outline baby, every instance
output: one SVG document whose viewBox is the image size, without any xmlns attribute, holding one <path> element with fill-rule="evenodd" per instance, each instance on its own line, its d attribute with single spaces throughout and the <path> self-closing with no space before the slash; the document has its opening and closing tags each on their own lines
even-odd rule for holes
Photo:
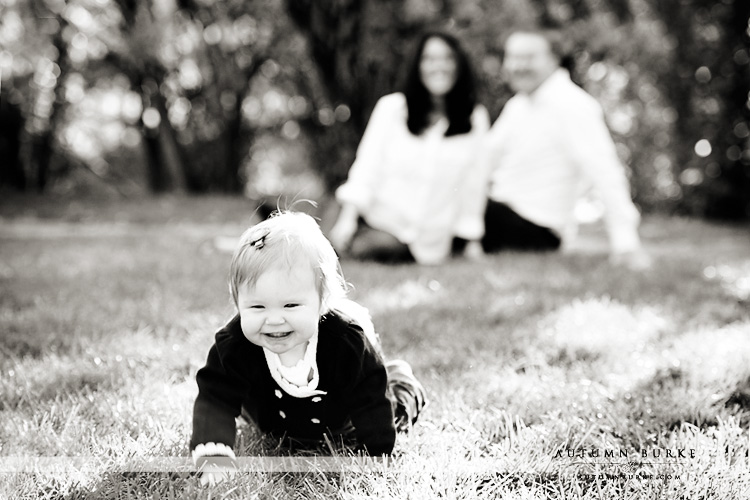
<svg viewBox="0 0 750 500">
<path fill-rule="evenodd" d="M 194 407 L 191 447 L 194 460 L 211 482 L 221 477 L 222 468 L 211 464 L 234 458 L 235 418 L 240 415 L 253 420 L 260 430 L 301 447 L 314 447 L 323 443 L 326 436 L 354 442 L 355 450 L 375 456 L 392 453 L 398 428 L 408 428 L 416 419 L 425 402 L 423 388 L 414 377 L 408 364 L 400 360 L 384 363 L 368 310 L 346 298 L 346 287 L 335 252 L 312 217 L 301 213 L 282 212 L 246 230 L 231 261 L 229 286 L 238 314 L 217 333 L 205 366 L 196 373 L 199 391 Z"/>
</svg>

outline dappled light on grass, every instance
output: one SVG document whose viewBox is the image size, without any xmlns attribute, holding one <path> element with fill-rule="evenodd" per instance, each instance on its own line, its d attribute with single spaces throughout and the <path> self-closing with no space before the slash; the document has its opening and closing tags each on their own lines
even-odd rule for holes
<svg viewBox="0 0 750 500">
<path fill-rule="evenodd" d="M 0 421 L 0 453 L 4 456 L 75 457 L 88 458 L 90 467 L 83 469 L 64 467 L 60 473 L 43 474 L 44 482 L 58 494 L 67 494 L 78 489 L 96 489 L 97 483 L 108 470 L 121 470 L 129 459 L 163 455 L 182 456 L 187 454 L 186 443 L 192 403 L 196 393 L 194 374 L 199 358 L 190 345 L 200 344 L 195 335 L 175 336 L 158 336 L 150 329 L 126 331 L 93 344 L 82 343 L 82 349 L 74 357 L 49 353 L 41 357 L 14 358 L 11 365 L 14 377 L 0 379 L 0 400 L 4 417 Z"/>
<path fill-rule="evenodd" d="M 743 398 L 750 380 L 750 330 L 746 322 L 717 329 L 703 327 L 673 338 L 661 345 L 663 361 L 656 373 L 626 395 L 628 402 L 619 406 L 638 424 L 641 432 L 635 437 L 656 443 L 662 441 L 666 435 L 664 428 L 671 429 L 685 422 L 707 429 L 713 428 L 723 419 L 736 415 L 747 425 L 750 406 Z M 627 432 L 632 434 L 632 428 Z"/>
<path fill-rule="evenodd" d="M 511 253 L 488 257 L 480 263 L 457 260 L 439 267 L 389 266 L 349 261 L 343 263 L 355 299 L 370 309 L 388 357 L 409 360 L 428 393 L 429 404 L 410 434 L 399 435 L 394 462 L 382 471 L 339 474 L 246 473 L 231 482 L 205 490 L 191 474 L 143 473 L 136 465 L 153 456 L 187 460 L 196 370 L 203 364 L 214 333 L 234 312 L 226 292 L 227 255 L 213 249 L 213 237 L 230 234 L 221 225 L 164 229 L 154 226 L 143 234 L 132 224 L 122 236 L 87 234 L 43 238 L 3 234 L 2 292 L 0 299 L 0 411 L 0 466 L 4 457 L 90 457 L 97 465 L 85 478 L 70 466 L 58 474 L 0 474 L 0 497 L 58 498 L 407 498 L 413 499 L 456 498 L 708 498 L 721 488 L 705 477 L 719 477 L 738 492 L 747 469 L 750 387 L 750 316 L 733 290 L 744 287 L 746 245 L 728 243 L 738 235 L 729 229 L 682 221 L 678 238 L 697 242 L 693 248 L 680 243 L 679 260 L 666 260 L 645 275 L 610 267 L 604 257 Z M 690 481 L 592 481 L 575 478 L 576 468 L 554 454 L 566 449 L 626 449 L 633 455 L 654 447 L 695 448 L 707 453 L 673 467 L 690 475 Z M 246 425 L 238 433 L 239 457 L 270 450 L 262 446 L 256 429 Z M 589 458 L 584 470 L 598 470 Z M 543 474 L 572 472 L 554 479 Z M 645 465 L 644 471 L 657 473 L 657 466 Z"/>
<path fill-rule="evenodd" d="M 746 260 L 733 265 L 723 264 L 716 266 L 708 266 L 703 270 L 703 274 L 706 279 L 710 281 L 718 281 L 729 296 L 734 298 L 742 302 L 746 302 L 750 301 L 750 261 Z"/>
<path fill-rule="evenodd" d="M 641 350 L 661 332 L 669 324 L 665 318 L 650 308 L 639 308 L 635 310 L 631 307 L 621 304 L 606 297 L 601 298 L 575 299 L 568 305 L 542 319 L 539 324 L 543 334 L 556 345 L 572 354 L 574 359 L 576 351 L 585 351 L 591 353 L 594 357 L 599 356 L 614 358 L 626 353 Z"/>
<path fill-rule="evenodd" d="M 570 363 L 583 362 L 594 363 L 605 377 L 609 390 L 626 390 L 652 375 L 661 363 L 659 354 L 653 351 L 660 334 L 672 326 L 668 320 L 654 308 L 641 306 L 634 308 L 617 302 L 606 297 L 581 300 L 576 299 L 566 306 L 542 319 L 539 325 L 541 333 L 542 351 L 552 347 L 557 351 L 547 353 L 550 363 Z"/>
<path fill-rule="evenodd" d="M 701 328 L 678 337 L 667 347 L 667 351 L 677 360 L 675 367 L 681 369 L 681 375 L 688 385 L 705 391 L 716 390 L 710 397 L 715 400 L 721 399 L 722 395 L 736 384 L 750 378 L 750 321 L 729 325 L 719 329 Z"/>
<path fill-rule="evenodd" d="M 408 310 L 416 306 L 433 304 L 444 296 L 441 284 L 435 280 L 406 280 L 393 287 L 376 288 L 366 292 L 362 298 L 362 302 L 367 304 L 372 314 L 378 314 Z"/>
</svg>

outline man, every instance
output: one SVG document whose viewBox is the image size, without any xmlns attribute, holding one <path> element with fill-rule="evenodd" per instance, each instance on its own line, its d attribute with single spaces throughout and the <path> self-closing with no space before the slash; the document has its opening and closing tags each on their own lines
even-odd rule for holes
<svg viewBox="0 0 750 500">
<path fill-rule="evenodd" d="M 510 99 L 489 133 L 486 160 L 491 171 L 485 235 L 482 242 L 485 252 L 493 252 L 505 249 L 555 250 L 573 238 L 576 227 L 573 207 L 585 188 L 593 187 L 603 204 L 612 260 L 636 268 L 649 267 L 649 258 L 642 248 L 638 234 L 639 214 L 630 197 L 628 181 L 605 122 L 601 107 L 594 98 L 572 82 L 567 71 L 560 67 L 562 51 L 556 32 L 526 30 L 513 32 L 506 41 L 503 68 L 516 95 Z"/>
</svg>

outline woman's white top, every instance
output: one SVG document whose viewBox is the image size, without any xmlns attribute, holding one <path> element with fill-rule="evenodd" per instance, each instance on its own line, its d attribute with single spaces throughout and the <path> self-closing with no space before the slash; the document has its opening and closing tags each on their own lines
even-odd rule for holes
<svg viewBox="0 0 750 500">
<path fill-rule="evenodd" d="M 472 129 L 469 133 L 448 137 L 444 136 L 449 124 L 445 117 L 416 137 L 407 128 L 407 103 L 403 93 L 394 93 L 383 97 L 377 102 L 357 151 L 356 159 L 349 172 L 347 181 L 335 191 L 339 203 L 352 205 L 371 227 L 391 234 L 407 245 L 418 263 L 437 264 L 450 255 L 452 241 L 455 236 L 470 240 L 478 240 L 483 234 L 488 181 L 488 171 L 478 159 L 483 139 L 489 128 L 489 116 L 486 109 L 478 104 L 471 117 Z"/>
</svg>

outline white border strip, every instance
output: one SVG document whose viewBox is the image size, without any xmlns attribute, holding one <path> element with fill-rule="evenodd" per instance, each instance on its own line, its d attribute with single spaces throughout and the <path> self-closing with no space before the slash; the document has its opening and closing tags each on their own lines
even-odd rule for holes
<svg viewBox="0 0 750 500">
<path fill-rule="evenodd" d="M 0 473 L 41 473 L 46 474 L 80 472 L 106 472 L 129 473 L 166 472 L 189 473 L 197 470 L 191 457 L 143 457 L 119 459 L 115 460 L 101 457 L 76 456 L 72 457 L 0 457 Z M 384 471 L 393 463 L 392 459 L 367 457 L 240 457 L 235 459 L 227 457 L 212 457 L 215 462 L 226 461 L 226 465 L 232 465 L 240 472 L 366 472 Z"/>
<path fill-rule="evenodd" d="M 25 457 L 11 456 L 0 456 L 0 474 L 31 473 L 45 474 L 98 473 L 189 473 L 197 471 L 191 457 L 158 456 L 148 457 L 114 458 L 89 456 Z M 303 473 L 326 472 L 364 472 L 385 473 L 403 465 L 408 468 L 409 464 L 402 464 L 390 457 L 332 457 L 328 456 L 290 457 L 257 457 L 212 457 L 212 461 L 235 469 L 239 472 L 274 473 L 296 472 Z M 600 472 L 634 473 L 643 469 L 628 463 L 591 463 L 581 462 L 561 463 L 553 468 L 551 463 L 539 464 L 538 470 L 521 471 L 509 468 L 507 460 L 480 458 L 463 459 L 459 457 L 447 457 L 439 460 L 429 459 L 419 464 L 421 468 L 427 468 L 460 474 L 564 475 L 595 471 Z M 686 464 L 678 462 L 640 465 L 653 465 L 658 469 L 682 470 Z"/>
</svg>

